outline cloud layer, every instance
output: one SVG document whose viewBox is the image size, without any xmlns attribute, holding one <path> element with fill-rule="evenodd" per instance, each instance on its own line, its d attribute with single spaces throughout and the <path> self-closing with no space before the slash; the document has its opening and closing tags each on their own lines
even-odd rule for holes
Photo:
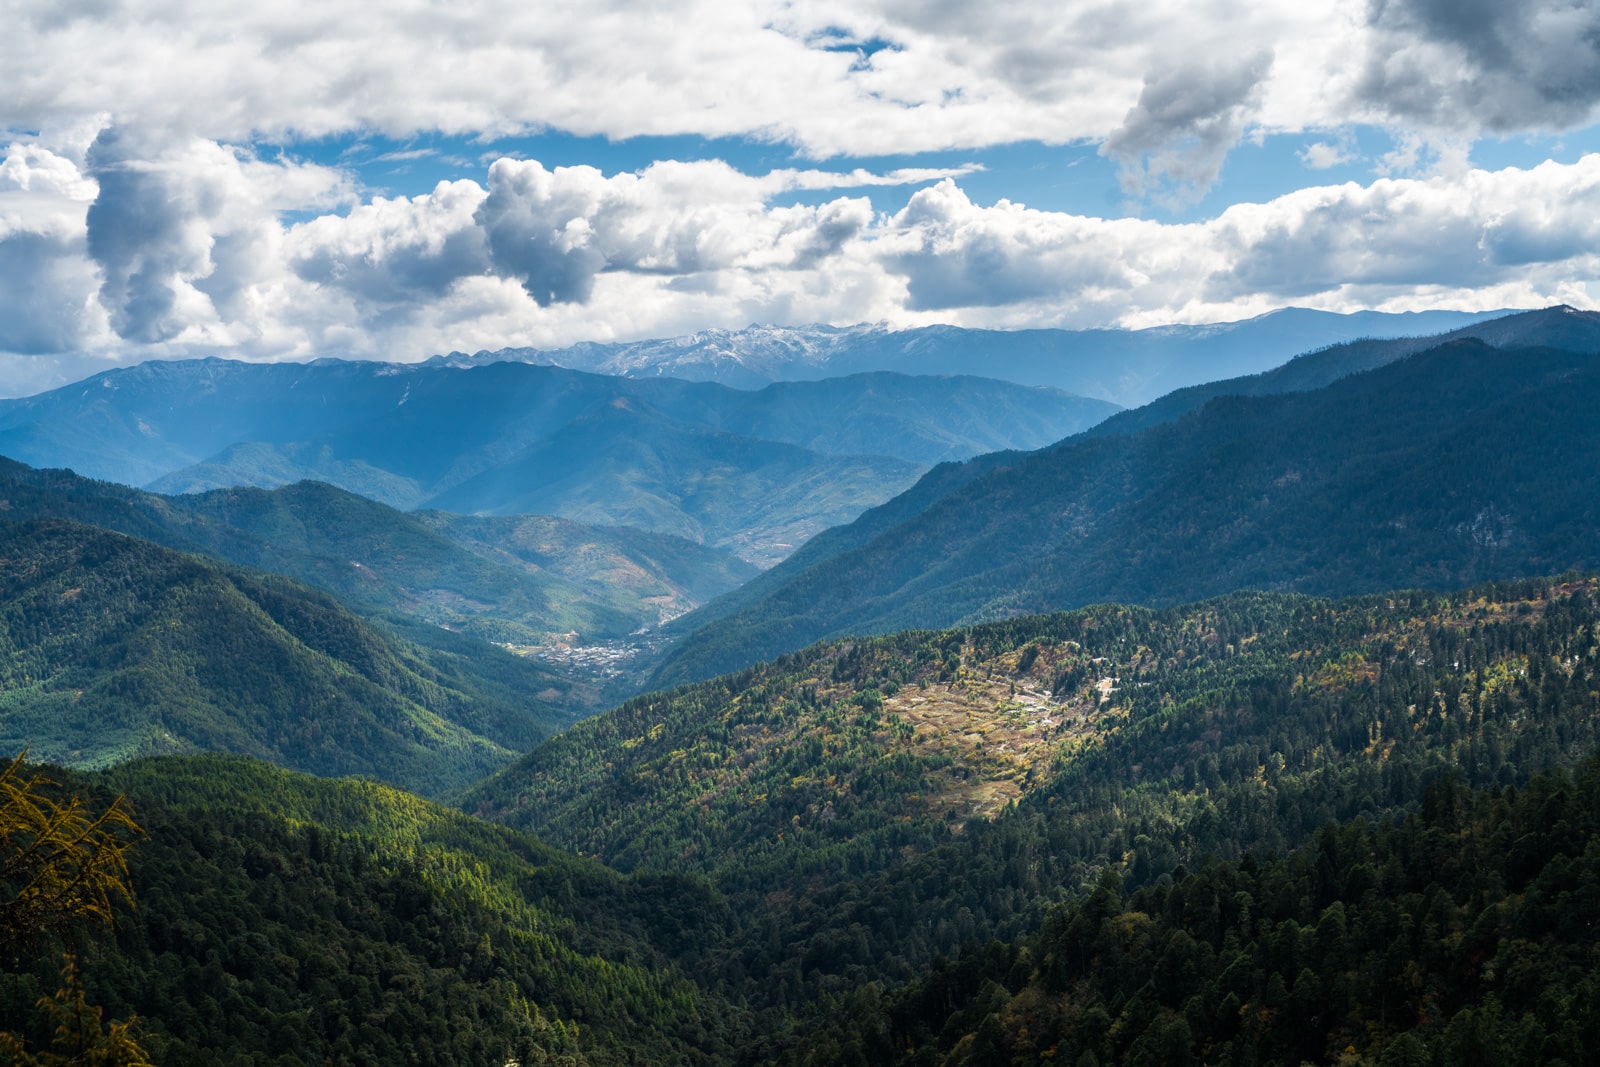
<svg viewBox="0 0 1600 1067">
<path fill-rule="evenodd" d="M 749 176 L 721 162 L 662 162 L 630 174 L 501 158 L 477 181 L 446 182 L 416 197 L 355 199 L 339 173 L 182 137 L 150 139 L 112 128 L 88 145 L 81 165 L 24 143 L 11 145 L 0 168 L 0 270 L 24 282 L 0 289 L 0 347 L 15 353 L 97 353 L 119 360 L 205 351 L 260 359 L 336 355 L 415 359 L 440 351 L 672 334 L 717 325 L 807 321 L 1081 326 L 1231 319 L 1294 303 L 1331 309 L 1592 304 L 1583 284 L 1600 265 L 1600 154 L 1564 164 L 1312 187 L 1260 204 L 1237 204 L 1210 221 L 1178 224 L 1137 218 L 1108 219 L 973 202 L 954 175 L 906 191 L 902 209 L 879 215 L 853 189 L 896 179 L 862 172 L 785 171 Z M 821 189 L 822 202 L 793 204 L 786 193 Z"/>
<path fill-rule="evenodd" d="M 437 351 L 666 334 L 759 321 L 1102 325 L 1228 319 L 1294 303 L 1337 309 L 1592 303 L 1583 280 L 1595 277 L 1596 157 L 1526 169 L 1471 170 L 1463 147 L 1480 135 L 1566 130 L 1590 124 L 1600 101 L 1600 0 L 1166 0 L 980 5 L 943 0 L 679 0 L 643 6 L 617 0 L 363 4 L 219 0 L 205 4 L 0 2 L 9 32 L 0 36 L 0 128 L 13 130 L 0 167 L 0 352 L 61 355 L 70 375 L 92 361 L 204 352 L 263 358 L 341 355 L 420 358 Z M 1092 144 L 1118 165 L 1126 194 L 1155 205 L 1193 202 L 1212 186 L 1240 138 L 1304 130 L 1306 174 L 1350 161 L 1356 123 L 1383 126 L 1400 146 L 1381 181 L 1312 187 L 1191 223 L 1099 218 L 972 201 L 958 171 L 867 171 L 848 160 L 1025 141 Z M 292 147 L 320 135 L 429 132 L 489 136 L 553 129 L 580 135 L 700 134 L 786 144 L 802 164 L 754 175 L 724 163 L 661 161 L 630 173 L 504 157 L 417 196 L 373 196 L 341 170 L 295 160 Z M 904 188 L 900 199 L 865 198 L 866 188 Z"/>
<path fill-rule="evenodd" d="M 0 39 L 8 92 L 0 96 L 0 127 L 36 130 L 108 114 L 122 124 L 177 130 L 224 142 L 315 137 L 344 132 L 506 134 L 552 128 L 617 138 L 648 134 L 751 136 L 788 141 L 813 158 L 877 155 L 1015 142 L 1116 141 L 1118 153 L 1149 148 L 1170 168 L 1175 142 L 1192 137 L 1198 155 L 1180 174 L 1204 173 L 1219 144 L 1249 121 L 1279 130 L 1328 127 L 1351 121 L 1416 122 L 1456 134 L 1572 126 L 1588 122 L 1600 92 L 1594 0 L 1162 0 L 983 5 L 937 0 L 761 0 L 750 3 L 680 0 L 641 5 L 620 0 L 356 3 L 352 0 L 213 0 L 204 4 L 63 3 L 21 0 L 4 5 L 8 30 Z"/>
<path fill-rule="evenodd" d="M 1433 129 L 1458 130 L 1465 126 L 1512 134 L 1532 128 L 1556 129 L 1587 124 L 1600 100 L 1600 4 L 1592 0 L 1373 0 L 1370 11 L 1369 53 L 1359 92 L 1369 103 L 1397 119 Z"/>
</svg>

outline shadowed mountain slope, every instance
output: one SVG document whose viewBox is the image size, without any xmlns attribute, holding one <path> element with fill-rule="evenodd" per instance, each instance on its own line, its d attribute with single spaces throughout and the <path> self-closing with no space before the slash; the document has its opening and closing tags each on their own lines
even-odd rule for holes
<svg viewBox="0 0 1600 1067">
<path fill-rule="evenodd" d="M 1221 380 L 1181 389 L 1135 409 L 1121 412 L 1085 432 L 1094 435 L 1131 433 L 1174 420 L 1222 395 L 1256 396 L 1318 389 L 1351 374 L 1369 370 L 1455 340 L 1476 340 L 1500 348 L 1545 347 L 1585 353 L 1600 352 L 1600 314 L 1559 306 L 1512 314 L 1465 326 L 1439 336 L 1357 340 L 1301 355 L 1278 367 L 1258 374 Z"/>
<path fill-rule="evenodd" d="M 1491 578 L 1543 573 L 1600 563 L 1600 423 L 1600 356 L 1555 350 L 1503 350 L 1461 340 L 1309 392 L 1259 397 L 1221 397 L 1186 418 L 1136 434 L 1082 437 L 1003 463 L 934 500 L 901 524 L 802 571 L 760 600 L 708 624 L 680 643 L 658 675 L 659 683 L 709 676 L 834 635 L 948 624 L 1110 600 L 1160 604 L 1246 587 L 1339 594 L 1418 585 L 1445 588 Z"/>
</svg>

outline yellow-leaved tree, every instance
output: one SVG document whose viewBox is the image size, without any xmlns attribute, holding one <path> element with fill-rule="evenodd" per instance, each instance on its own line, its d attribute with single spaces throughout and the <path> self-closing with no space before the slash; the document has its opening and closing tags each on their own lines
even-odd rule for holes
<svg viewBox="0 0 1600 1067">
<path fill-rule="evenodd" d="M 101 810 L 94 810 L 82 796 L 61 794 L 58 784 L 25 763 L 25 752 L 0 771 L 0 957 L 10 960 L 41 943 L 45 936 L 78 925 L 111 924 L 118 899 L 131 901 L 126 854 L 140 831 L 121 796 Z M 103 1026 L 100 1008 L 88 1004 L 73 955 L 65 954 L 61 987 L 53 997 L 42 997 L 37 1005 L 53 1024 L 52 1051 L 29 1051 L 20 1036 L 0 1031 L 0 1064 L 45 1067 L 70 1064 L 97 1067 L 148 1067 L 148 1055 L 137 1041 L 137 1019 Z"/>
</svg>

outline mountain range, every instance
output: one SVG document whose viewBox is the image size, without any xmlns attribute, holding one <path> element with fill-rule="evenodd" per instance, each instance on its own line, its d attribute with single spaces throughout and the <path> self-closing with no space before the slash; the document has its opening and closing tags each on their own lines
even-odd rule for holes
<svg viewBox="0 0 1600 1067">
<path fill-rule="evenodd" d="M 906 487 L 930 464 L 1004 447 L 1037 447 L 1098 422 L 1116 408 L 1051 390 L 984 380 L 877 374 L 745 392 L 709 383 L 628 380 L 514 362 L 471 368 L 320 361 L 304 365 L 266 365 L 204 360 L 145 364 L 28 399 L 0 402 L 0 453 L 35 466 L 68 467 L 88 476 L 175 494 L 238 486 L 274 487 L 307 479 L 324 481 L 401 509 L 428 507 L 473 514 L 552 514 L 591 524 L 636 526 L 730 549 L 753 562 L 772 563 L 819 530 L 848 519 Z"/>
<path fill-rule="evenodd" d="M 676 484 L 720 453 L 712 480 L 792 479 L 721 499 L 721 512 L 792 522 L 805 484 L 767 445 L 821 457 L 902 434 L 931 467 L 905 492 L 814 538 L 761 575 L 726 552 L 668 536 L 531 515 L 396 509 L 319 480 L 165 495 L 11 461 L 0 463 L 0 742 L 77 770 L 45 770 L 47 801 L 20 803 L 17 766 L 0 776 L 0 832 L 37 812 L 91 813 L 116 803 L 144 828 L 127 842 L 129 902 L 114 893 L 67 933 L 0 956 L 0 1049 L 102 1033 L 102 1008 L 164 1063 L 858 1064 L 1583 1062 L 1600 1019 L 1593 912 L 1600 753 L 1600 579 L 1600 429 L 1600 318 L 1563 308 L 1503 318 L 1431 343 L 1356 342 L 1308 354 L 1276 371 L 1168 397 L 1037 447 L 934 462 L 934 447 L 971 447 L 1000 421 L 949 399 L 1012 396 L 967 382 L 918 414 L 925 381 L 887 377 L 739 394 L 707 383 L 623 382 L 519 363 L 412 371 L 330 364 L 256 372 L 225 364 L 173 364 L 6 413 L 17 440 L 140 461 L 282 417 L 284 437 L 211 452 L 218 469 L 343 470 L 351 479 L 508 502 L 558 495 L 549 465 L 567 461 L 599 487 Z M 567 625 L 610 636 L 635 624 L 682 639 L 650 690 L 594 715 L 601 693 L 546 663 L 490 646 Z"/>
<path fill-rule="evenodd" d="M 975 375 L 1031 385 L 1051 386 L 1131 408 L 1186 386 L 1268 370 L 1301 353 L 1358 339 L 1432 336 L 1507 314 L 1504 310 L 1478 313 L 1434 311 L 1391 314 L 1367 311 L 1345 314 L 1290 308 L 1236 322 L 1200 325 L 1168 325 L 1136 330 L 979 330 L 942 325 L 893 331 L 881 325 L 780 327 L 755 325 L 742 330 L 709 330 L 676 338 L 618 343 L 584 343 L 557 350 L 518 348 L 434 357 L 438 365 L 471 366 L 510 360 L 559 366 L 631 378 L 671 377 L 755 389 L 776 381 L 807 381 L 877 371 L 919 374 Z"/>
<path fill-rule="evenodd" d="M 1599 564 L 1600 438 L 1591 415 L 1600 402 L 1600 315 L 1554 309 L 1525 315 L 1494 336 L 1506 344 L 1557 336 L 1578 348 L 1497 348 L 1467 337 L 1406 356 L 1404 347 L 1384 349 L 1385 364 L 1368 344 L 1318 353 L 1277 382 L 1317 384 L 1321 365 L 1333 383 L 1306 391 L 1233 396 L 1224 385 L 1197 411 L 1126 433 L 1087 433 L 1033 453 L 994 455 L 930 473 L 919 488 L 814 543 L 789 563 L 678 622 L 688 633 L 656 676 L 658 684 L 712 676 L 792 650 L 826 636 L 944 625 L 1111 600 L 1162 605 L 1244 587 L 1341 594 L 1414 586 L 1449 588 L 1477 581 Z M 1376 369 L 1339 378 L 1334 370 L 1375 362 Z"/>
<path fill-rule="evenodd" d="M 1121 412 L 1085 432 L 1097 434 L 1129 433 L 1174 420 L 1222 395 L 1257 396 L 1317 389 L 1352 374 L 1370 370 L 1424 350 L 1458 340 L 1476 340 L 1498 348 L 1544 347 L 1582 352 L 1600 351 L 1600 327 L 1595 314 L 1560 305 L 1535 311 L 1503 314 L 1434 336 L 1367 338 L 1301 354 L 1281 365 L 1258 374 L 1215 381 L 1176 390 L 1136 409 Z"/>
</svg>

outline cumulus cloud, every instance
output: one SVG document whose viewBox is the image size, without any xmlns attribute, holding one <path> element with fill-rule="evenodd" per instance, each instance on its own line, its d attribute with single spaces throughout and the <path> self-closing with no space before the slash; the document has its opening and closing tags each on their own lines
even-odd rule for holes
<svg viewBox="0 0 1600 1067">
<path fill-rule="evenodd" d="M 286 253 L 296 275 L 307 282 L 340 290 L 371 306 L 386 306 L 442 297 L 462 278 L 487 273 L 491 267 L 488 245 L 474 218 L 487 194 L 475 181 L 440 182 L 431 193 L 409 198 L 375 198 L 343 215 L 325 215 L 292 228 Z"/>
<path fill-rule="evenodd" d="M 1600 270 L 1600 155 L 1527 169 L 1465 170 L 1304 189 L 1260 204 L 1237 204 L 1211 220 L 1179 224 L 1139 218 L 1108 219 L 973 201 L 953 176 L 907 191 L 902 209 L 882 215 L 849 190 L 891 180 L 880 173 L 791 169 L 750 176 L 721 161 L 661 162 L 631 174 L 500 159 L 478 180 L 447 181 L 419 196 L 355 200 L 339 174 L 183 135 L 155 136 L 114 127 L 89 144 L 81 161 L 18 141 L 0 169 L 0 351 L 104 353 L 122 359 L 205 353 L 268 359 L 328 355 L 414 359 L 441 351 L 665 335 L 752 322 L 883 321 L 898 325 L 1079 326 L 1235 319 L 1292 303 L 1326 308 L 1591 304 L 1581 282 Z"/>
<path fill-rule="evenodd" d="M 0 350 L 26 354 L 47 354 L 69 350 L 82 343 L 95 330 L 94 271 L 86 255 L 83 233 L 85 213 L 97 190 L 93 182 L 84 178 L 69 159 L 35 145 L 11 143 L 0 163 Z"/>
<path fill-rule="evenodd" d="M 1560 129 L 1590 122 L 1600 98 L 1600 4 L 1594 0 L 1372 0 L 1368 52 L 1360 88 L 1361 96 L 1384 114 L 1436 130 L 1508 133 L 1531 129 Z"/>
<path fill-rule="evenodd" d="M 748 178 L 722 162 L 657 163 L 639 173 L 607 177 L 593 167 L 559 167 L 549 171 L 538 161 L 499 160 L 489 167 L 487 195 L 474 217 L 485 233 L 495 271 L 518 280 L 539 305 L 588 301 L 598 274 L 607 271 L 684 275 L 735 268 L 780 268 L 811 264 L 836 252 L 871 220 L 867 201 L 842 198 L 821 206 L 769 210 L 764 202 L 774 183 Z"/>
<path fill-rule="evenodd" d="M 320 355 L 419 357 L 449 348 L 577 339 L 671 322 L 696 329 L 695 315 L 820 318 L 875 310 L 880 288 L 895 286 L 858 246 L 874 219 L 867 199 L 842 195 L 819 204 L 774 204 L 784 194 L 914 181 L 940 173 L 790 170 L 748 176 L 722 162 L 660 163 L 639 172 L 607 175 L 588 167 L 548 169 L 538 162 L 503 160 L 490 167 L 485 186 L 470 180 L 440 183 L 428 194 L 353 202 L 345 177 L 333 171 L 189 136 L 112 126 L 85 144 L 77 161 L 31 144 L 12 144 L 0 172 L 0 352 L 101 352 L 127 358 L 221 352 L 247 358 L 290 358 Z"/>
<path fill-rule="evenodd" d="M 1283 0 L 1151 0 L 1134 6 L 1115 0 L 988 6 L 929 0 L 756 0 L 750 3 L 680 0 L 649 5 L 607 0 L 529 5 L 512 0 L 479 0 L 457 5 L 365 4 L 348 0 L 69 5 L 26 0 L 10 6 L 0 51 L 8 91 L 0 97 L 0 126 L 31 128 L 111 112 L 121 123 L 173 128 L 232 143 L 375 129 L 396 137 L 420 131 L 503 134 L 550 128 L 614 138 L 660 134 L 757 137 L 788 142 L 812 157 L 903 153 L 1036 139 L 1055 143 L 1101 138 L 1120 126 L 1149 79 L 1175 54 L 1247 54 L 1316 42 L 1326 55 L 1309 54 L 1267 88 L 1267 96 L 1295 100 L 1296 123 L 1329 120 L 1318 94 L 1342 60 L 1340 9 L 1359 0 L 1320 5 Z"/>
<path fill-rule="evenodd" d="M 113 126 L 105 129 L 88 149 L 86 172 L 99 186 L 86 218 L 87 249 L 103 275 L 99 298 L 116 333 L 124 339 L 146 343 L 164 342 L 211 324 L 244 324 L 248 319 L 247 292 L 277 265 L 278 211 L 333 204 L 344 186 L 337 173 L 311 165 L 266 163 L 246 153 L 195 137 L 166 137 L 146 131 Z"/>
<path fill-rule="evenodd" d="M 1107 292 L 1127 293 L 1138 285 L 1137 270 L 1124 258 L 1108 255 L 1114 247 L 1108 236 L 1142 228 L 1135 219 L 1116 222 L 1031 210 L 1004 200 L 989 209 L 977 207 L 952 180 L 914 194 L 906 208 L 891 220 L 898 234 L 884 242 L 885 264 L 906 278 L 908 309 L 918 311 L 1012 305 L 1044 299 L 1061 302 L 1063 311 L 1086 293 Z"/>
<path fill-rule="evenodd" d="M 501 160 L 490 166 L 489 193 L 474 219 L 485 231 L 492 258 L 500 272 L 517 278 L 531 297 L 543 307 L 558 302 L 584 302 L 590 297 L 595 276 L 608 265 L 608 249 L 603 245 L 612 243 L 616 235 L 600 236 L 592 218 L 600 213 L 609 191 L 607 180 L 594 167 L 558 168 L 560 178 L 537 162 Z"/>
<path fill-rule="evenodd" d="M 1101 151 L 1121 162 L 1123 186 L 1131 192 L 1143 195 L 1160 188 L 1177 200 L 1194 200 L 1216 181 L 1224 160 L 1243 132 L 1249 108 L 1273 62 L 1272 52 L 1266 50 L 1248 57 L 1174 66 L 1148 78 L 1138 100 L 1121 125 L 1106 138 Z"/>
<path fill-rule="evenodd" d="M 1117 321 L 1130 325 L 1237 318 L 1294 302 L 1341 311 L 1408 301 L 1430 306 L 1501 306 L 1562 300 L 1592 304 L 1578 279 L 1596 277 L 1600 257 L 1600 154 L 1571 165 L 1548 163 L 1528 170 L 1472 171 L 1462 176 L 1396 179 L 1304 189 L 1262 204 L 1237 204 L 1206 223 L 1168 224 L 1136 219 L 1098 219 L 1029 210 L 1003 201 L 989 208 L 974 204 L 951 181 L 916 194 L 882 239 L 885 266 L 905 279 L 909 308 L 980 324 L 1034 322 L 1086 325 Z"/>
<path fill-rule="evenodd" d="M 399 138 L 420 132 L 496 136 L 556 129 L 584 136 L 701 135 L 785 142 L 813 160 L 981 147 L 1022 141 L 1097 143 L 1122 164 L 1130 191 L 1190 199 L 1214 181 L 1230 147 L 1250 132 L 1333 130 L 1354 122 L 1379 122 L 1398 135 L 1547 129 L 1587 122 L 1600 95 L 1600 0 L 1163 0 L 984 5 L 938 0 L 676 0 L 642 7 L 624 0 L 568 0 L 532 6 L 512 0 L 476 0 L 456 5 L 214 1 L 203 5 L 62 4 L 24 0 L 9 7 L 0 52 L 8 92 L 0 95 L 0 127 L 32 130 L 112 114 L 121 128 L 159 128 L 235 145 L 374 130 Z"/>
</svg>

